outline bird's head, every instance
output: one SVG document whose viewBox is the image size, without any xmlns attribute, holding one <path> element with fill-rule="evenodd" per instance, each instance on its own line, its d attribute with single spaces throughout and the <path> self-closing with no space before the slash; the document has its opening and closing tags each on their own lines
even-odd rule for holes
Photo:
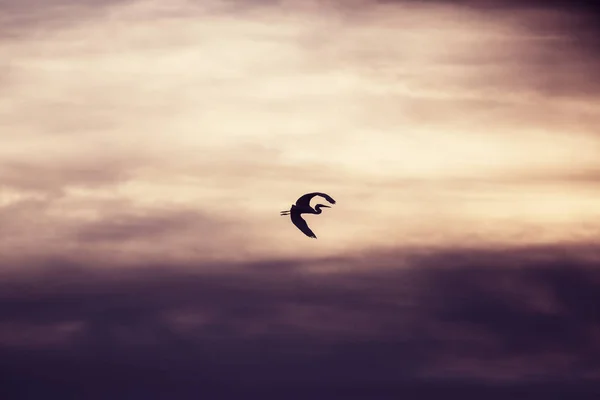
<svg viewBox="0 0 600 400">
<path fill-rule="evenodd" d="M 329 206 L 321 204 L 317 204 L 315 207 L 316 212 L 317 210 L 317 214 L 318 214 L 322 212 L 321 208 L 323 207 L 328 208 L 332 208 Z"/>
</svg>

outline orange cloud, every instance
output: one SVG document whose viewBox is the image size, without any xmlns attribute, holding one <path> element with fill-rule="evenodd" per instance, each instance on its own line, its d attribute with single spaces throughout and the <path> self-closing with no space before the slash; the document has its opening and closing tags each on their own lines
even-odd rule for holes
<svg viewBox="0 0 600 400">
<path fill-rule="evenodd" d="M 261 4 L 245 8 L 216 1 L 203 3 L 138 1 L 108 3 L 101 13 L 91 14 L 72 7 L 60 11 L 69 24 L 52 25 L 53 12 L 40 27 L 44 34 L 25 33 L 0 41 L 0 58 L 9 60 L 0 107 L 0 176 L 4 190 L 2 197 L 5 233 L 13 238 L 2 254 L 58 251 L 68 254 L 109 251 L 131 258 L 132 247 L 124 242 L 85 241 L 75 233 L 87 228 L 91 214 L 101 226 L 119 226 L 116 215 L 147 216 L 149 224 L 186 213 L 211 216 L 209 226 L 168 230 L 169 253 L 204 258 L 195 243 L 212 236 L 216 225 L 239 222 L 239 233 L 209 241 L 212 257 L 251 257 L 334 254 L 349 248 L 403 244 L 430 245 L 586 241 L 599 234 L 597 199 L 600 191 L 593 177 L 599 169 L 598 93 L 586 78 L 588 54 L 573 48 L 561 13 L 535 10 L 519 15 L 439 4 L 398 3 L 383 5 L 360 2 L 344 7 L 335 2 Z M 340 204 L 311 223 L 320 234 L 318 244 L 304 240 L 278 212 L 306 191 L 330 192 Z M 57 242 L 72 244 L 59 247 L 27 220 L 28 213 L 12 214 L 12 208 L 41 203 L 31 211 Z M 165 256 L 148 237 L 138 243 L 139 253 L 151 258 Z"/>
</svg>

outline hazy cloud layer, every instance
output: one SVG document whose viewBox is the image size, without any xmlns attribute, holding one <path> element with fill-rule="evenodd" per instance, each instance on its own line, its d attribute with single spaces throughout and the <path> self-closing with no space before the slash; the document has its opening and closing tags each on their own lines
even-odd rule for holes
<svg viewBox="0 0 600 400">
<path fill-rule="evenodd" d="M 366 254 L 361 258 L 300 260 L 197 266 L 193 272 L 173 264 L 127 271 L 92 272 L 81 266 L 48 265 L 35 275 L 6 278 L 0 286 L 1 306 L 0 363 L 4 376 L 15 377 L 10 388 L 35 394 L 38 389 L 84 393 L 122 398 L 132 395 L 166 399 L 173 392 L 186 399 L 198 395 L 203 386 L 215 391 L 220 382 L 228 382 L 229 390 L 250 390 L 318 388 L 329 391 L 339 386 L 378 390 L 389 389 L 388 395 L 400 395 L 410 390 L 410 380 L 423 394 L 449 380 L 464 383 L 448 393 L 470 399 L 500 383 L 539 395 L 545 392 L 534 384 L 556 385 L 597 380 L 599 371 L 600 319 L 595 306 L 599 301 L 598 247 L 545 247 L 517 251 L 421 250 Z M 338 272 L 316 273 L 309 270 L 322 263 L 320 271 L 338 264 Z M 18 383 L 35 380 L 37 389 Z M 566 386 L 572 396 L 583 389 Z"/>
<path fill-rule="evenodd" d="M 39 224 L 51 224 L 55 241 L 69 242 L 75 225 L 86 226 L 90 213 L 100 220 L 141 209 L 150 222 L 165 217 L 150 212 L 177 214 L 188 209 L 218 221 L 238 220 L 245 239 L 213 247 L 221 259 L 229 256 L 231 245 L 256 258 L 287 256 L 326 256 L 351 248 L 407 243 L 423 245 L 481 243 L 552 242 L 590 240 L 600 233 L 597 176 L 599 165 L 597 58 L 588 40 L 590 14 L 581 9 L 533 5 L 515 7 L 516 3 L 451 5 L 439 2 L 197 2 L 115 1 L 111 2 L 4 2 L 3 31 L 16 25 L 16 19 L 29 18 L 17 35 L 5 35 L 0 42 L 2 89 L 0 100 L 0 201 L 10 222 L 32 239 L 4 249 L 3 258 L 43 250 L 51 246 L 26 219 L 19 222 L 8 211 L 22 202 L 49 202 L 37 214 Z M 301 193 L 323 190 L 340 199 L 338 207 L 312 223 L 321 238 L 337 238 L 317 245 L 296 244 L 297 234 L 276 212 L 289 206 Z M 77 252 L 98 252 L 97 240 L 78 241 Z M 194 255 L 193 245 L 180 243 L 174 251 Z M 114 254 L 125 254 L 129 250 L 113 240 Z M 189 235 L 174 228 L 171 237 Z M 201 231 L 198 237 L 209 237 L 211 231 Z"/>
</svg>

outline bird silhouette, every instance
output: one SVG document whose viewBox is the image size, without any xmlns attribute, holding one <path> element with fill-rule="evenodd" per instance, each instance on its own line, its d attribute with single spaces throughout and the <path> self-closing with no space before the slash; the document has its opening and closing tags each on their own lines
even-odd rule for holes
<svg viewBox="0 0 600 400">
<path fill-rule="evenodd" d="M 310 238 L 318 238 L 308 226 L 307 222 L 302 218 L 301 214 L 321 214 L 321 208 L 331 208 L 329 205 L 317 204 L 314 208 L 310 206 L 311 199 L 316 196 L 320 196 L 324 198 L 333 205 L 337 202 L 332 197 L 324 193 L 318 192 L 313 192 L 301 196 L 296 202 L 296 204 L 291 206 L 290 210 L 281 211 L 279 215 L 283 216 L 290 215 L 292 223 L 301 231 Z"/>
</svg>

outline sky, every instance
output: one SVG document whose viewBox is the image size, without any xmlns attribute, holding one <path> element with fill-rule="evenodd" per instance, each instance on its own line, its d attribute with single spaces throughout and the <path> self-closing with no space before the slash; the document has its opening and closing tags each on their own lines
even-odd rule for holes
<svg viewBox="0 0 600 400">
<path fill-rule="evenodd" d="M 188 399 L 213 391 L 213 399 L 255 392 L 263 398 L 373 398 L 439 398 L 446 393 L 461 398 L 594 398 L 600 390 L 600 315 L 592 306 L 600 300 L 600 49 L 597 10 L 584 1 L 557 1 L 191 0 L 0 0 L 0 372 L 10 380 L 5 398 L 49 396 L 94 399 Z M 308 239 L 280 214 L 305 192 L 328 192 L 338 203 L 318 216 L 305 217 L 319 240 Z"/>
</svg>

